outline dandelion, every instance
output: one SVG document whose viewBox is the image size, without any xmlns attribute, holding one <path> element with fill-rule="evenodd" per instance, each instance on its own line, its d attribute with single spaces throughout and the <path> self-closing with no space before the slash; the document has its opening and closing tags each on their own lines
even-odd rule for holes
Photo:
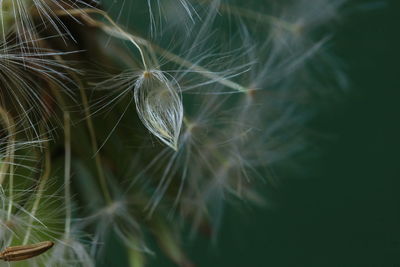
<svg viewBox="0 0 400 267">
<path fill-rule="evenodd" d="M 144 267 L 159 250 L 179 266 L 193 266 L 181 245 L 182 234 L 189 224 L 193 236 L 203 228 L 207 228 L 215 240 L 218 236 L 225 206 L 240 201 L 262 206 L 267 201 L 258 193 L 257 184 L 274 185 L 277 181 L 270 171 L 276 163 L 284 166 L 308 145 L 304 129 L 315 111 L 312 107 L 315 93 L 322 97 L 346 85 L 346 78 L 329 51 L 332 22 L 339 19 L 345 0 L 276 1 L 172 0 L 159 1 L 3 0 L 0 4 L 0 167 L 0 261 L 18 261 L 19 266 L 96 266 L 103 260 L 113 263 L 116 257 L 108 249 L 118 243 L 124 252 L 120 257 L 135 267 Z M 122 23 L 125 17 L 129 18 L 129 23 Z M 333 74 L 328 80 L 326 72 Z"/>
</svg>

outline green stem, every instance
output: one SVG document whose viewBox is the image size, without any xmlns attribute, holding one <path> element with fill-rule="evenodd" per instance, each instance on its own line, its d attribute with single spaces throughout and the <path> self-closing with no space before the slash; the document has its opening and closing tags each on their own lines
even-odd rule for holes
<svg viewBox="0 0 400 267">
<path fill-rule="evenodd" d="M 0 107 L 0 117 L 2 118 L 8 132 L 8 136 L 9 140 L 7 145 L 6 160 L 5 165 L 8 165 L 3 167 L 3 163 L 1 169 L 0 186 L 3 182 L 6 174 L 8 172 L 9 180 L 9 201 L 7 215 L 7 220 L 10 220 L 12 212 L 14 193 L 13 186 L 14 188 L 14 168 L 15 146 L 15 125 L 13 120 L 6 110 Z M 7 171 L 9 165 L 9 171 Z"/>
<path fill-rule="evenodd" d="M 23 245 L 25 245 L 28 243 L 30 235 L 32 230 L 34 217 L 35 217 L 41 201 L 46 184 L 50 176 L 51 168 L 51 157 L 48 145 L 49 144 L 45 143 L 45 149 L 44 147 L 45 155 L 45 159 L 44 170 L 42 175 L 39 180 L 39 185 L 37 189 L 35 200 L 31 211 L 30 213 L 30 217 L 28 225 L 29 225 L 23 241 Z"/>
<path fill-rule="evenodd" d="M 82 101 L 85 114 L 85 119 L 89 133 L 91 142 L 92 149 L 94 154 L 95 160 L 96 169 L 98 174 L 98 178 L 102 192 L 106 202 L 109 204 L 112 203 L 112 198 L 110 193 L 105 175 L 103 170 L 102 165 L 101 159 L 98 150 L 98 146 L 96 134 L 94 128 L 93 122 L 91 118 L 90 106 L 82 83 L 75 73 L 69 70 L 69 74 L 71 75 L 78 85 Z M 65 107 L 65 103 L 57 90 L 54 90 L 56 95 L 59 99 L 60 103 Z M 59 56 L 55 56 L 61 63 L 65 61 Z"/>
<path fill-rule="evenodd" d="M 65 223 L 65 238 L 68 239 L 71 231 L 71 218 L 72 214 L 71 195 L 71 131 L 70 116 L 69 112 L 64 111 L 64 138 L 65 160 L 64 167 L 65 199 L 66 214 Z"/>
<path fill-rule="evenodd" d="M 97 139 L 94 128 L 93 122 L 91 118 L 91 113 L 86 94 L 82 85 L 80 83 L 79 88 L 85 112 L 87 126 L 89 131 L 91 141 L 91 145 L 93 150 L 98 176 L 99 174 L 99 180 L 102 191 L 106 200 L 108 204 L 112 203 L 112 200 L 111 195 L 109 191 L 107 183 L 106 178 L 103 171 L 100 155 L 99 155 Z"/>
</svg>

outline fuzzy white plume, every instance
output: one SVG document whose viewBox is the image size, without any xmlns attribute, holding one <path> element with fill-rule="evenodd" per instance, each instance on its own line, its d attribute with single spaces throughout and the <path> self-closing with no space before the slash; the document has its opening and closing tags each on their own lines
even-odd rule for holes
<svg viewBox="0 0 400 267">
<path fill-rule="evenodd" d="M 169 81 L 165 75 L 160 71 L 152 70 L 150 71 L 145 71 L 138 79 L 135 84 L 134 91 L 134 97 L 138 114 L 143 123 L 147 129 L 164 143 L 176 150 L 181 129 L 183 117 L 183 107 L 179 87 L 176 83 Z"/>
</svg>

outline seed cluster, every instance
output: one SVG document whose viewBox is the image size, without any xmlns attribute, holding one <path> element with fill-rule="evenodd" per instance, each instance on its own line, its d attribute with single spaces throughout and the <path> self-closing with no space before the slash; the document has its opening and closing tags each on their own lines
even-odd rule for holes
<svg viewBox="0 0 400 267">
<path fill-rule="evenodd" d="M 3 249 L 0 259 L 4 261 L 20 261 L 18 266 L 93 266 L 102 261 L 113 262 L 120 258 L 136 267 L 144 267 L 154 250 L 147 240 L 153 239 L 164 254 L 179 266 L 191 266 L 191 262 L 181 245 L 184 229 L 190 228 L 192 235 L 206 233 L 214 238 L 220 230 L 224 207 L 240 201 L 263 206 L 267 197 L 260 194 L 259 185 L 271 187 L 278 183 L 270 170 L 277 166 L 289 172 L 296 170 L 292 161 L 308 147 L 307 124 L 312 114 L 316 114 L 321 99 L 329 100 L 345 83 L 345 75 L 332 58 L 328 45 L 332 27 L 326 27 L 339 19 L 345 0 L 229 0 L 119 0 L 2 0 L 0 4 L 0 159 L 0 238 Z M 109 255 L 116 244 L 125 251 L 117 255 Z"/>
</svg>

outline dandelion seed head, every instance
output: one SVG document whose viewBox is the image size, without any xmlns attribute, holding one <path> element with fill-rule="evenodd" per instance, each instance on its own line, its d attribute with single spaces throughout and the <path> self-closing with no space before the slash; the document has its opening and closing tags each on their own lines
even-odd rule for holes
<svg viewBox="0 0 400 267">
<path fill-rule="evenodd" d="M 130 253 L 133 264 L 143 264 L 145 255 L 153 253 L 145 243 L 148 234 L 154 235 L 159 247 L 179 266 L 192 266 L 179 244 L 179 227 L 191 222 L 193 233 L 206 226 L 215 237 L 219 231 L 226 204 L 234 204 L 239 200 L 248 200 L 259 205 L 263 203 L 254 184 L 275 180 L 269 169 L 288 160 L 305 147 L 303 128 L 310 116 L 310 92 L 313 87 L 326 88 L 317 74 L 326 70 L 339 69 L 324 51 L 329 38 L 321 28 L 337 17 L 344 0 L 319 0 L 273 1 L 260 5 L 260 1 L 192 0 L 95 1 L 79 0 L 0 0 L 0 35 L 3 41 L 0 47 L 0 189 L 7 188 L 0 192 L 0 241 L 3 246 L 41 242 L 44 237 L 56 244 L 51 251 L 26 263 L 30 266 L 95 266 L 101 256 L 109 257 L 107 249 L 116 238 Z M 93 78 L 95 85 L 69 63 L 72 56 L 87 73 L 103 73 Z M 118 8 L 115 22 L 109 13 L 96 8 L 105 7 Z M 119 26 L 120 19 L 130 11 L 131 25 Z M 101 111 L 107 111 L 107 120 L 97 117 Z M 64 188 L 59 188 L 59 176 L 64 177 Z M 163 145 L 153 145 L 148 138 L 159 141 Z M 86 209 L 72 210 L 75 204 Z M 90 51 L 76 54 L 75 49 Z M 125 179 L 129 185 L 128 189 L 123 186 Z"/>
</svg>

